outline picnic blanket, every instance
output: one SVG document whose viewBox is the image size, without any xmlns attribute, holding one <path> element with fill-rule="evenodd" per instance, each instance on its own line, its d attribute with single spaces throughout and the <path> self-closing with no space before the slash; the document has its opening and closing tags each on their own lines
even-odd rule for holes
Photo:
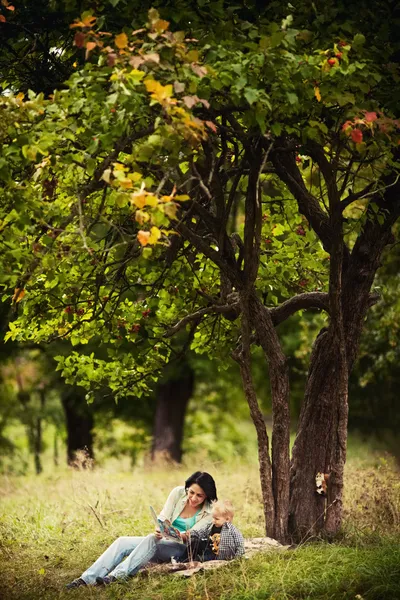
<svg viewBox="0 0 400 600">
<path fill-rule="evenodd" d="M 190 577 L 200 571 L 212 570 L 229 564 L 229 561 L 215 560 L 199 563 L 191 569 L 187 563 L 180 563 L 176 562 L 164 564 L 151 564 L 145 567 L 141 572 L 147 574 L 153 573 L 168 574 L 172 574 L 183 577 Z M 254 538 L 245 539 L 245 558 L 248 558 L 259 552 L 274 552 L 287 550 L 290 546 L 281 544 L 276 540 L 266 537 Z"/>
</svg>

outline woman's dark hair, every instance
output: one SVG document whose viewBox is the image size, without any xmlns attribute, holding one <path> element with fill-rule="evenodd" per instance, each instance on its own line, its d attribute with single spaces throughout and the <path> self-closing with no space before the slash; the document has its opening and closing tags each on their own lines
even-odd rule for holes
<svg viewBox="0 0 400 600">
<path fill-rule="evenodd" d="M 215 482 L 212 476 L 206 472 L 199 472 L 199 471 L 192 474 L 185 482 L 185 489 L 187 490 L 191 485 L 196 484 L 200 486 L 206 495 L 207 499 L 211 502 L 217 500 L 217 495 Z"/>
</svg>

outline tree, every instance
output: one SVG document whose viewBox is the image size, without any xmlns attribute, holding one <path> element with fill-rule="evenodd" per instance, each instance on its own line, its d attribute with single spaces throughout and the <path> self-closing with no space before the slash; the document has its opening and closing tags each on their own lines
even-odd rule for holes
<svg viewBox="0 0 400 600">
<path fill-rule="evenodd" d="M 52 340 L 67 337 L 74 346 L 91 341 L 110 344 L 108 361 L 80 351 L 58 360 L 66 379 L 88 387 L 107 384 L 117 397 L 128 392 L 140 398 L 171 356 L 170 338 L 185 328 L 193 338 L 192 348 L 225 359 L 232 355 L 239 365 L 244 389 L 258 437 L 260 474 L 267 534 L 278 539 L 337 532 L 341 521 L 343 474 L 346 453 L 348 377 L 356 357 L 365 314 L 378 297 L 370 292 L 385 247 L 393 242 L 392 228 L 400 213 L 397 153 L 397 123 L 386 102 L 395 71 L 383 68 L 376 48 L 369 48 L 363 34 L 352 29 L 349 42 L 335 34 L 323 43 L 313 31 L 296 29 L 290 16 L 278 24 L 265 19 L 256 24 L 228 16 L 222 39 L 213 33 L 199 41 L 169 30 L 169 23 L 152 10 L 146 27 L 132 33 L 128 28 L 114 37 L 96 30 L 96 16 L 86 12 L 76 23 L 75 45 L 84 49 L 87 61 L 49 101 L 30 92 L 28 101 L 20 95 L 3 98 L 1 175 L 6 185 L 3 201 L 3 285 L 11 289 L 18 316 L 9 326 L 11 339 Z M 291 464 L 289 458 L 289 385 L 287 365 L 276 327 L 297 311 L 311 308 L 324 310 L 330 318 L 315 340 Z M 251 367 L 251 346 L 261 346 L 269 374 L 273 412 L 272 453 L 255 391 Z M 314 492 L 317 472 L 330 473 L 327 502 Z"/>
</svg>

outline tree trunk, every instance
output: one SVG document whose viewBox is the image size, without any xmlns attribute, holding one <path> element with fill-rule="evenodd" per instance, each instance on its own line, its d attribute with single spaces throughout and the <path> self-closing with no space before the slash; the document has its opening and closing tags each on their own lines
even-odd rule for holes
<svg viewBox="0 0 400 600">
<path fill-rule="evenodd" d="M 157 391 L 157 401 L 154 425 L 152 451 L 151 455 L 154 462 L 160 459 L 180 463 L 182 458 L 182 447 L 184 420 L 188 403 L 192 395 L 194 386 L 194 372 L 186 360 L 180 367 L 179 372 L 172 375 L 158 386 Z"/>
<path fill-rule="evenodd" d="M 333 502 L 338 505 L 337 515 L 341 512 L 341 494 L 343 483 L 343 469 L 345 460 L 347 423 L 347 398 L 343 398 L 338 389 L 339 361 L 333 341 L 333 330 L 321 330 L 314 346 L 310 362 L 309 375 L 305 395 L 300 415 L 297 434 L 292 454 L 289 526 L 291 532 L 297 540 L 317 535 L 324 528 L 326 499 L 316 492 L 315 476 L 318 472 L 331 475 L 328 486 L 328 507 Z"/>
<path fill-rule="evenodd" d="M 273 419 L 272 442 L 272 486 L 275 505 L 274 532 L 273 537 L 283 543 L 287 541 L 288 533 L 289 491 L 289 479 L 290 459 L 289 454 L 290 432 L 289 387 L 289 382 L 287 362 L 281 347 L 280 342 L 269 311 L 265 308 L 254 292 L 250 297 L 250 308 L 252 321 L 257 337 L 266 357 L 269 367 L 269 375 L 271 391 Z"/>
<path fill-rule="evenodd" d="M 40 410 L 38 415 L 36 416 L 33 431 L 33 446 L 34 456 L 35 470 L 36 474 L 40 474 L 43 469 L 41 460 L 42 446 L 42 422 L 43 412 L 45 404 L 45 394 L 43 389 L 39 389 L 40 403 Z"/>
<path fill-rule="evenodd" d="M 345 275 L 342 287 L 343 325 L 346 363 L 346 369 L 341 365 L 342 354 L 339 350 L 333 326 L 321 331 L 314 344 L 310 362 L 307 386 L 301 411 L 296 439 L 292 453 L 289 528 L 292 535 L 297 540 L 322 533 L 330 535 L 336 534 L 341 525 L 342 507 L 343 472 L 346 456 L 348 406 L 347 392 L 348 378 L 357 355 L 358 347 L 365 317 L 369 308 L 374 301 L 369 294 L 383 249 L 391 238 L 390 229 L 377 235 L 373 229 L 373 223 L 367 222 L 364 233 L 365 237 L 369 236 L 369 246 L 358 239 L 351 254 L 351 263 Z M 316 493 L 315 477 L 318 472 L 329 474 L 327 500 Z"/>
<path fill-rule="evenodd" d="M 90 467 L 93 457 L 93 436 L 92 431 L 94 424 L 93 414 L 85 399 L 85 390 L 76 386 L 66 386 L 61 395 L 61 399 L 66 417 L 67 437 L 67 461 L 69 465 L 84 468 Z"/>
<path fill-rule="evenodd" d="M 272 477 L 272 468 L 269 451 L 269 441 L 264 419 L 261 411 L 259 407 L 252 376 L 251 369 L 250 338 L 249 307 L 248 299 L 245 293 L 241 300 L 242 305 L 241 328 L 242 336 L 241 345 L 232 353 L 232 357 L 238 362 L 242 379 L 243 388 L 249 407 L 252 420 L 256 430 L 257 437 L 260 480 L 263 500 L 264 516 L 267 537 L 275 538 L 275 507 Z"/>
</svg>

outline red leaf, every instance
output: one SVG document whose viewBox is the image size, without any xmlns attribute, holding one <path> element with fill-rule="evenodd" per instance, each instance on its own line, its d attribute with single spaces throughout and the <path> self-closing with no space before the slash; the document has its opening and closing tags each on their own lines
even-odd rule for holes
<svg viewBox="0 0 400 600">
<path fill-rule="evenodd" d="M 0 15 L 0 22 L 6 22 L 6 18 L 2 15 Z"/>
<path fill-rule="evenodd" d="M 351 135 L 352 141 L 356 143 L 361 143 L 363 140 L 363 134 L 361 130 L 356 128 L 352 130 Z"/>
<path fill-rule="evenodd" d="M 365 112 L 365 121 L 368 122 L 374 122 L 376 119 L 377 121 L 377 116 L 376 112 Z"/>
<path fill-rule="evenodd" d="M 117 56 L 116 53 L 109 53 L 107 56 L 107 65 L 111 67 L 115 65 L 116 60 Z"/>
<path fill-rule="evenodd" d="M 81 32 L 77 32 L 74 37 L 74 45 L 78 47 L 79 48 L 83 47 L 85 39 L 85 35 Z"/>
</svg>

